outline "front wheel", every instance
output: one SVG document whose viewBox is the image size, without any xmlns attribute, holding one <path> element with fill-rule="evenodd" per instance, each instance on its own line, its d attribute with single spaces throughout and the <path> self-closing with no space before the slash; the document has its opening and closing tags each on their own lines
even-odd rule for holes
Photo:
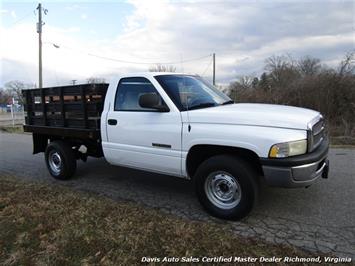
<svg viewBox="0 0 355 266">
<path fill-rule="evenodd" d="M 71 146 L 67 143 L 63 141 L 54 141 L 49 143 L 46 149 L 45 154 L 45 159 L 47 167 L 51 175 L 55 178 L 60 180 L 64 180 L 68 179 L 75 173 L 76 169 L 76 159 L 75 154 Z"/>
<path fill-rule="evenodd" d="M 199 200 L 202 205 L 208 212 L 214 216 L 225 219 L 237 220 L 246 216 L 252 209 L 256 200 L 258 187 L 256 181 L 257 176 L 249 164 L 238 158 L 227 155 L 219 155 L 210 158 L 203 162 L 199 167 L 194 178 L 195 182 L 195 189 Z"/>
</svg>

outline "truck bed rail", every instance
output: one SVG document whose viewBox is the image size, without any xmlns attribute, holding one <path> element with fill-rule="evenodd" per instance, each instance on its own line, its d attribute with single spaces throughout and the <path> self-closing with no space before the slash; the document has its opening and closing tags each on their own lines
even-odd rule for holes
<svg viewBox="0 0 355 266">
<path fill-rule="evenodd" d="M 25 119 L 24 131 L 42 134 L 79 137 L 98 138 L 100 134 L 100 119 L 108 86 L 105 82 L 98 84 L 89 84 L 66 86 L 54 87 L 38 89 L 24 90 L 22 91 L 25 102 L 24 106 L 26 118 Z"/>
</svg>

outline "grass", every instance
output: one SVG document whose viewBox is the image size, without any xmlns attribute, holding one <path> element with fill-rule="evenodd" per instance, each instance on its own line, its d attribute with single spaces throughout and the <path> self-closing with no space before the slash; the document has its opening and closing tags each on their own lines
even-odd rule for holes
<svg viewBox="0 0 355 266">
<path fill-rule="evenodd" d="M 21 126 L 14 125 L 16 126 L 0 126 L 0 132 L 11 133 L 23 133 L 24 131 L 23 132 L 23 128 L 22 124 Z"/>
<path fill-rule="evenodd" d="M 0 265 L 75 265 L 132 265 L 139 264 L 143 256 L 156 257 L 173 256 L 177 257 L 190 256 L 250 256 L 254 257 L 265 256 L 297 256 L 308 257 L 310 254 L 289 246 L 279 245 L 272 245 L 261 240 L 238 237 L 231 233 L 229 226 L 220 221 L 220 224 L 187 220 L 168 215 L 157 210 L 144 207 L 133 203 L 121 202 L 116 202 L 109 199 L 88 193 L 73 191 L 68 188 L 56 187 L 39 183 L 28 183 L 0 175 Z"/>
<path fill-rule="evenodd" d="M 354 137 L 346 136 L 331 136 L 330 139 L 331 145 L 335 147 L 346 147 L 344 148 L 350 147 L 354 147 L 355 145 L 355 135 Z"/>
</svg>

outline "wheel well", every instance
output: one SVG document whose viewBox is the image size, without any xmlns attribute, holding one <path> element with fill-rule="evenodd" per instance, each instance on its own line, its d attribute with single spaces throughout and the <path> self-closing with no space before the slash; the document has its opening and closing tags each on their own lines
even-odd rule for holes
<svg viewBox="0 0 355 266">
<path fill-rule="evenodd" d="M 240 158 L 244 159 L 253 166 L 259 175 L 263 175 L 263 171 L 261 165 L 258 155 L 254 152 L 250 150 L 242 148 L 226 146 L 212 145 L 195 145 L 189 150 L 186 161 L 186 168 L 188 175 L 192 178 L 196 172 L 197 169 L 200 164 L 207 159 L 213 156 L 221 154 L 228 154 L 240 157 Z"/>
</svg>

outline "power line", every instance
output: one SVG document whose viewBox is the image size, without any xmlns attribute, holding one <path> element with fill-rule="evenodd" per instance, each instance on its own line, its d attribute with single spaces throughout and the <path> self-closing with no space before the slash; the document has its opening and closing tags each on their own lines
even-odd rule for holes
<svg viewBox="0 0 355 266">
<path fill-rule="evenodd" d="M 123 59 L 109 57 L 96 54 L 76 49 L 63 45 L 59 45 L 52 42 L 45 42 L 51 44 L 55 47 L 58 48 L 62 47 L 66 49 L 72 50 L 78 52 L 80 52 L 89 56 L 94 57 L 105 60 L 117 62 L 122 63 L 132 64 L 145 65 L 157 65 L 155 64 L 170 65 L 179 64 L 188 62 L 197 61 L 202 59 L 207 58 L 212 56 L 212 54 L 205 55 L 200 57 L 192 58 L 180 61 L 176 61 L 164 62 L 160 61 L 150 62 L 145 62 L 131 61 Z"/>
<path fill-rule="evenodd" d="M 213 61 L 213 59 L 211 59 L 208 64 L 206 68 L 201 75 L 201 76 L 205 76 L 204 75 L 210 67 Z"/>
<path fill-rule="evenodd" d="M 215 65 L 216 61 L 215 53 L 213 53 L 213 80 L 212 84 L 215 85 L 216 85 L 215 81 L 216 73 L 216 69 Z"/>
<path fill-rule="evenodd" d="M 22 21 L 26 18 L 33 14 L 33 11 L 32 11 L 28 13 L 19 19 L 14 22 L 7 27 L 12 27 Z"/>
<path fill-rule="evenodd" d="M 91 56 L 106 60 L 107 60 L 124 63 L 132 64 L 151 65 L 161 64 L 164 65 L 171 65 L 184 63 L 188 62 L 197 61 L 211 56 L 211 54 L 195 58 L 188 59 L 180 61 L 170 62 L 158 62 L 160 61 L 152 62 L 142 62 L 130 61 L 119 59 L 102 56 L 90 53 L 87 54 L 90 56 Z"/>
</svg>

